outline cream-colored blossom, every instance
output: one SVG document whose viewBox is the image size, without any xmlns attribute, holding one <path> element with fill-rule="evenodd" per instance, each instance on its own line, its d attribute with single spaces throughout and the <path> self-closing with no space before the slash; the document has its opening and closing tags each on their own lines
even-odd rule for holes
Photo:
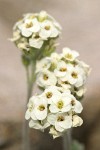
<svg viewBox="0 0 100 150">
<path fill-rule="evenodd" d="M 56 86 L 51 86 L 47 88 L 46 88 L 44 92 L 43 93 L 43 97 L 45 97 L 48 103 L 48 104 L 52 104 L 53 100 L 57 99 L 62 96 L 61 95 L 61 94 Z"/>
<path fill-rule="evenodd" d="M 36 63 L 36 73 L 40 72 L 44 69 L 49 69 L 51 64 L 51 62 L 49 58 L 47 57 L 45 58 L 44 58 L 40 60 L 39 59 Z"/>
<path fill-rule="evenodd" d="M 33 19 L 26 19 L 24 23 L 18 26 L 18 27 L 20 30 L 22 35 L 26 37 L 29 37 L 33 34 L 31 33 L 35 33 L 39 31 L 40 29 L 40 25 L 37 19 L 35 18 Z"/>
<path fill-rule="evenodd" d="M 61 94 L 62 95 L 57 98 L 52 100 L 52 103 L 49 108 L 50 112 L 55 113 L 62 112 L 66 112 L 70 111 L 72 107 L 70 107 L 71 99 L 71 94 L 67 92 L 65 92 Z"/>
<path fill-rule="evenodd" d="M 80 54 L 76 51 L 70 49 L 66 47 L 64 48 L 63 49 L 62 58 L 63 56 L 66 60 L 70 61 L 74 61 L 79 55 Z"/>
<path fill-rule="evenodd" d="M 37 76 L 37 84 L 41 87 L 47 87 L 52 85 L 56 85 L 57 81 L 57 79 L 53 73 L 45 69 L 43 71 L 39 72 L 39 74 Z"/>
<path fill-rule="evenodd" d="M 58 36 L 59 34 L 59 30 L 57 30 L 57 29 L 53 24 L 51 21 L 46 20 L 44 21 L 40 24 L 41 28 L 40 33 L 39 31 L 39 36 L 43 39 L 45 40 L 49 38 L 49 37 L 54 38 Z"/>
<path fill-rule="evenodd" d="M 43 98 L 45 97 L 39 96 L 35 96 L 30 99 L 28 104 L 28 108 L 26 112 L 25 117 L 27 120 L 31 118 L 34 120 L 44 120 L 47 116 L 47 103 L 46 99 Z"/>
<path fill-rule="evenodd" d="M 49 132 L 53 137 L 54 140 L 56 138 L 62 136 L 62 133 L 57 131 L 53 125 L 51 128 L 50 126 L 50 131 Z"/>
<path fill-rule="evenodd" d="M 47 119 L 50 124 L 53 125 L 58 132 L 63 132 L 72 127 L 72 117 L 67 115 L 68 114 L 63 113 L 60 113 L 56 114 L 52 114 L 48 115 L 48 118 Z"/>
<path fill-rule="evenodd" d="M 72 66 L 71 64 L 67 64 L 63 61 L 59 61 L 55 70 L 54 69 L 54 74 L 58 77 L 60 78 L 65 77 L 70 70 L 71 70 Z"/>
<path fill-rule="evenodd" d="M 83 122 L 82 118 L 76 115 L 75 114 L 72 118 L 73 121 L 72 122 L 73 127 L 81 126 L 83 123 Z"/>
<path fill-rule="evenodd" d="M 51 125 L 46 121 L 48 120 L 44 120 L 40 122 L 41 121 L 35 120 L 30 120 L 29 125 L 30 128 L 39 129 L 37 130 L 45 131 L 43 130 L 47 128 Z"/>
</svg>

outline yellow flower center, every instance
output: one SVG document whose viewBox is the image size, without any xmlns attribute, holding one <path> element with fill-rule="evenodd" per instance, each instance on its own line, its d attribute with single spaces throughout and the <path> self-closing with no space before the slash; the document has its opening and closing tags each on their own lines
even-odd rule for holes
<svg viewBox="0 0 100 150">
<path fill-rule="evenodd" d="M 50 26 L 48 25 L 49 26 L 45 26 L 46 31 L 47 30 L 50 30 Z"/>
<path fill-rule="evenodd" d="M 64 116 L 58 116 L 57 120 L 58 122 L 63 121 L 64 121 L 65 117 L 64 119 Z"/>
<path fill-rule="evenodd" d="M 35 39 L 39 39 L 40 37 L 37 33 L 35 36 Z"/>
<path fill-rule="evenodd" d="M 33 24 L 31 21 L 30 23 L 26 23 L 26 28 L 30 28 L 34 25 Z"/>
<path fill-rule="evenodd" d="M 69 53 L 64 56 L 67 57 L 65 58 L 72 59 L 72 54 Z"/>
<path fill-rule="evenodd" d="M 41 105 L 37 108 L 41 111 L 43 111 L 45 108 L 45 106 L 43 105 Z"/>
<path fill-rule="evenodd" d="M 75 106 L 75 100 L 71 100 L 71 105 L 74 106 Z"/>
<path fill-rule="evenodd" d="M 47 74 L 44 74 L 43 77 L 44 80 L 48 80 L 48 78 Z"/>
<path fill-rule="evenodd" d="M 69 84 L 69 82 L 67 81 L 63 81 L 60 83 L 67 85 L 65 84 Z"/>
<path fill-rule="evenodd" d="M 67 68 L 60 68 L 60 71 L 63 72 L 67 71 Z"/>
<path fill-rule="evenodd" d="M 52 97 L 52 93 L 51 92 L 47 92 L 46 95 L 47 98 L 51 98 Z"/>
<path fill-rule="evenodd" d="M 71 74 L 73 78 L 76 78 L 74 79 L 78 78 L 78 74 L 76 72 L 72 72 L 72 74 Z"/>
<path fill-rule="evenodd" d="M 64 104 L 62 100 L 60 100 L 59 102 L 58 100 L 57 107 L 60 109 L 62 109 Z"/>
</svg>

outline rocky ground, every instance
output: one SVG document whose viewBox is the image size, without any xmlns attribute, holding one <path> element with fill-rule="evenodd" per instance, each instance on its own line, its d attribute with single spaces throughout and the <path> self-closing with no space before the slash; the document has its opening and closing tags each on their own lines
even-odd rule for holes
<svg viewBox="0 0 100 150">
<path fill-rule="evenodd" d="M 100 0 L 88 0 L 84 1 L 80 0 L 62 0 L 64 1 L 58 0 L 49 0 L 51 1 L 43 0 L 32 0 L 28 1 L 24 0 L 19 0 L 15 1 L 11 0 L 0 0 L 0 150 L 20 150 L 22 141 L 22 122 L 24 117 L 24 113 L 26 92 L 26 86 L 25 71 L 21 64 L 20 57 L 20 53 L 14 45 L 6 39 L 12 36 L 12 27 L 15 22 L 20 18 L 23 13 L 44 10 L 48 11 L 52 15 L 59 21 L 63 28 L 62 39 L 60 39 L 61 44 L 58 48 L 59 53 L 62 47 L 67 45 L 70 48 L 78 50 L 80 54 L 82 59 L 86 62 L 92 67 L 92 71 L 88 81 L 87 89 L 88 88 L 85 98 L 83 101 L 84 110 L 82 115 L 84 120 L 84 125 L 80 128 L 75 129 L 73 135 L 82 142 L 84 142 L 86 146 L 86 150 L 100 150 L 100 91 L 99 93 L 100 87 L 100 71 L 99 69 L 100 51 Z M 33 149 L 45 150 L 57 149 L 61 150 L 61 139 L 53 141 L 47 134 L 43 134 L 40 132 L 33 130 L 31 134 L 32 145 Z"/>
</svg>

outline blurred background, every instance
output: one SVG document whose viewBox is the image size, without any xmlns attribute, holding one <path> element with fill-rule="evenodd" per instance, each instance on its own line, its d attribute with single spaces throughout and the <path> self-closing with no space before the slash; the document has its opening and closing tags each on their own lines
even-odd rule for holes
<svg viewBox="0 0 100 150">
<path fill-rule="evenodd" d="M 26 97 L 26 84 L 25 71 L 22 65 L 21 66 L 20 51 L 15 47 L 16 46 L 7 39 L 12 37 L 12 28 L 15 22 L 20 19 L 23 13 L 32 12 L 38 12 L 42 10 L 45 10 L 53 16 L 61 25 L 63 27 L 62 38 L 60 38 L 60 46 L 58 47 L 58 51 L 61 51 L 62 47 L 66 46 L 79 51 L 81 59 L 91 66 L 92 71 L 88 80 L 87 87 L 87 91 L 83 103 L 84 109 L 82 115 L 84 120 L 84 124 L 80 127 L 73 130 L 73 137 L 79 140 L 80 142 L 85 144 L 85 150 L 100 150 L 100 73 L 99 69 L 100 61 L 100 0 L 47 0 L 0 0 L 0 150 L 21 150 L 22 135 L 22 123 L 24 120 L 24 113 Z M 35 130 L 31 130 L 31 136 L 32 146 L 34 150 L 48 150 L 55 149 L 62 150 L 62 140 L 63 139 L 59 138 L 53 141 L 51 137 L 46 133 L 44 134 L 40 132 Z"/>
</svg>

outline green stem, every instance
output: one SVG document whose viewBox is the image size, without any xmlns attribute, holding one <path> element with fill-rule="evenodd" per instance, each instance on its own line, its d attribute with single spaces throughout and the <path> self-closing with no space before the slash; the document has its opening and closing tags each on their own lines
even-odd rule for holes
<svg viewBox="0 0 100 150">
<path fill-rule="evenodd" d="M 64 134 L 63 139 L 63 150 L 71 150 L 71 143 L 72 139 L 71 138 L 71 130 L 70 129 Z"/>
<path fill-rule="evenodd" d="M 35 64 L 37 63 L 33 62 L 31 64 L 31 75 L 29 75 L 29 68 L 25 71 L 27 71 L 27 87 L 28 85 L 27 92 L 28 90 L 27 97 L 27 101 L 28 103 L 30 96 L 31 98 L 34 82 L 35 84 Z"/>
<path fill-rule="evenodd" d="M 36 63 L 35 62 L 31 62 L 31 68 L 27 67 L 26 68 L 27 83 L 27 100 L 26 105 L 26 107 L 29 100 L 30 96 L 31 98 L 34 82 L 35 84 L 35 65 Z M 30 131 L 28 123 L 28 121 L 24 120 L 23 131 L 23 150 L 30 150 L 31 149 L 30 138 Z M 25 112 L 27 108 L 25 107 Z M 31 69 L 31 73 L 30 70 L 29 69 Z"/>
</svg>

